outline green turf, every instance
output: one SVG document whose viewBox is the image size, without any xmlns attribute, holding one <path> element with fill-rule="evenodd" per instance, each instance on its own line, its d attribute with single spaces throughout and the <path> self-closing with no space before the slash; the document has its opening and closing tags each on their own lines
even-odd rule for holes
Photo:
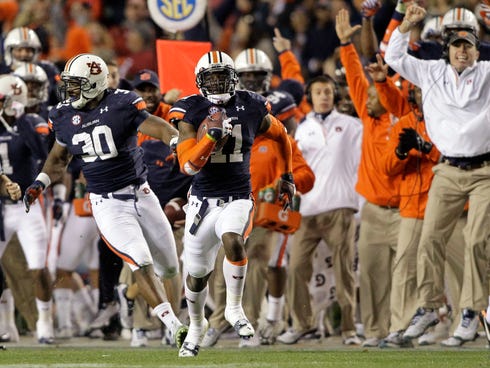
<svg viewBox="0 0 490 368">
<path fill-rule="evenodd" d="M 6 350 L 0 350 L 0 366 L 49 367 L 71 368 L 78 367 L 88 368 L 95 367 L 130 367 L 134 368 L 143 367 L 181 367 L 185 366 L 202 367 L 332 367 L 340 368 L 365 367 L 393 367 L 397 368 L 410 367 L 433 368 L 431 367 L 469 368 L 490 367 L 490 351 L 454 351 L 380 350 L 345 350 L 341 351 L 299 350 L 282 350 L 278 351 L 267 349 L 248 350 L 235 348 L 231 349 L 209 349 L 202 351 L 197 358 L 177 358 L 177 350 L 152 348 L 141 349 L 121 348 L 53 348 L 49 347 L 41 348 L 10 348 Z"/>
</svg>

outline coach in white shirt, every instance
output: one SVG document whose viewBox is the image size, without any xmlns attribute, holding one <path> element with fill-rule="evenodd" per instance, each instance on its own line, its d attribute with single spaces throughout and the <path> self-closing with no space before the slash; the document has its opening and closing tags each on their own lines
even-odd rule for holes
<svg viewBox="0 0 490 368">
<path fill-rule="evenodd" d="M 336 287 L 336 294 L 341 310 L 341 331 L 344 343 L 348 345 L 357 345 L 362 343 L 356 335 L 354 320 L 356 302 L 354 268 L 355 223 L 354 216 L 359 206 L 359 197 L 355 189 L 361 152 L 362 126 L 359 120 L 348 115 L 337 112 L 333 107 L 338 95 L 335 81 L 327 75 L 321 75 L 310 80 L 306 88 L 306 95 L 313 109 L 297 127 L 295 137 L 306 161 L 315 174 L 315 183 L 313 189 L 302 196 L 301 208 L 302 220 L 301 225 L 293 238 L 288 269 L 287 298 L 293 323 L 293 327 L 278 337 L 278 341 L 287 344 L 295 343 L 313 327 L 312 312 L 308 287 L 312 274 L 313 253 L 323 238 L 331 250 Z"/>
<path fill-rule="evenodd" d="M 423 107 L 427 131 L 432 141 L 443 155 L 442 162 L 433 168 L 435 174 L 430 191 L 418 253 L 417 279 L 419 294 L 419 307 L 405 333 L 404 338 L 414 338 L 422 335 L 428 327 L 438 323 L 436 310 L 444 304 L 444 267 L 446 242 L 469 199 L 468 223 L 465 229 L 465 253 L 464 276 L 460 305 L 462 312 L 461 323 L 454 332 L 454 338 L 462 342 L 474 339 L 479 324 L 477 311 L 484 309 L 488 306 L 489 285 L 487 275 L 490 228 L 490 62 L 477 61 L 479 41 L 476 35 L 467 31 L 458 31 L 451 34 L 446 41 L 444 59 L 428 61 L 416 59 L 407 54 L 409 32 L 415 24 L 423 20 L 426 14 L 424 9 L 416 5 L 408 6 L 403 22 L 392 34 L 385 56 L 386 62 L 402 76 L 422 89 Z"/>
</svg>

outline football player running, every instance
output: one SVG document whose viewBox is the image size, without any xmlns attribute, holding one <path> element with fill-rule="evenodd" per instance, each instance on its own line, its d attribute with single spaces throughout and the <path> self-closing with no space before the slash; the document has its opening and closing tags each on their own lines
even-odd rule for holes
<svg viewBox="0 0 490 368">
<path fill-rule="evenodd" d="M 204 315 L 204 307 L 208 289 L 208 279 L 214 267 L 218 250 L 223 243 L 225 254 L 223 269 L 226 286 L 226 299 L 225 318 L 235 329 L 240 338 L 246 339 L 252 337 L 255 332 L 242 308 L 242 296 L 248 261 L 243 242 L 251 230 L 254 208 L 254 202 L 251 196 L 250 169 L 250 153 L 252 144 L 256 136 L 262 134 L 278 142 L 281 156 L 285 158 L 280 185 L 280 194 L 289 204 L 295 191 L 292 173 L 292 159 L 291 146 L 285 129 L 281 122 L 269 114 L 269 104 L 265 98 L 252 92 L 235 90 L 238 80 L 233 61 L 229 55 L 218 51 L 211 51 L 200 58 L 195 69 L 196 83 L 201 95 L 193 95 L 176 102 L 170 112 L 170 117 L 178 119 L 180 136 L 177 151 L 181 170 L 188 175 L 194 175 L 187 208 L 184 241 L 184 266 L 188 274 L 185 284 L 185 290 L 190 320 L 189 332 L 179 353 L 180 357 L 192 357 L 198 355 L 200 343 L 208 325 Z M 223 120 L 222 127 L 210 128 L 198 143 L 195 135 L 202 121 L 221 109 L 225 110 L 227 118 Z M 228 134 L 226 142 L 219 150 L 215 150 L 217 142 Z"/>
<path fill-rule="evenodd" d="M 167 299 L 163 286 L 156 275 L 170 278 L 180 271 L 171 227 L 162 210 L 156 197 L 146 181 L 147 169 L 142 160 L 142 152 L 137 146 L 137 131 L 160 139 L 167 144 L 178 135 L 178 131 L 162 119 L 147 113 L 143 99 L 131 91 L 108 89 L 108 67 L 100 57 L 90 54 L 79 54 L 68 61 L 61 75 L 62 86 L 60 90 L 62 101 L 49 114 L 49 122 L 56 134 L 56 141 L 41 172 L 23 195 L 26 212 L 42 192 L 53 182 L 60 180 L 72 158 L 80 159 L 87 184 L 93 215 L 102 236 L 109 248 L 123 259 L 133 271 L 141 292 L 155 314 L 172 332 L 176 345 L 180 347 L 188 329 L 177 319 Z"/>
</svg>

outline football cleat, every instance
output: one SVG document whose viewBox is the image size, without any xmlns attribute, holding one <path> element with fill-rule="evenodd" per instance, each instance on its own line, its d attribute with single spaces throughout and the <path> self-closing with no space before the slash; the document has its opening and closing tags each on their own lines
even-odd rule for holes
<svg viewBox="0 0 490 368">
<path fill-rule="evenodd" d="M 182 346 L 179 351 L 179 357 L 194 357 L 198 355 L 199 351 L 199 345 L 194 344 L 189 342 L 184 342 Z"/>
<path fill-rule="evenodd" d="M 177 348 L 179 349 L 184 346 L 183 345 L 189 329 L 188 326 L 184 325 L 180 325 L 175 332 L 174 338 L 174 342 Z"/>
</svg>

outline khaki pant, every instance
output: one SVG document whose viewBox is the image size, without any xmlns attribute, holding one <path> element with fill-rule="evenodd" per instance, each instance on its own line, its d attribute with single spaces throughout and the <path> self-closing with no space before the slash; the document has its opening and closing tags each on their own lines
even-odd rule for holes
<svg viewBox="0 0 490 368">
<path fill-rule="evenodd" d="M 341 309 L 341 326 L 342 336 L 347 337 L 355 334 L 355 308 L 356 304 L 355 291 L 354 258 L 355 236 L 355 228 L 354 209 L 338 209 L 314 216 L 303 216 L 300 227 L 294 237 L 290 255 L 286 297 L 292 320 L 292 328 L 299 332 L 310 330 L 314 324 L 308 285 L 312 275 L 313 269 L 312 259 L 315 250 L 322 239 L 326 242 L 331 250 L 336 284 L 336 296 Z"/>
<path fill-rule="evenodd" d="M 17 309 L 25 319 L 30 331 L 36 331 L 36 322 L 38 317 L 38 313 L 35 301 L 35 291 L 34 287 L 35 283 L 32 274 L 28 272 L 28 268 L 22 248 L 16 234 L 14 234 L 7 246 L 1 260 L 2 268 L 6 277 L 7 285 L 11 290 L 15 303 Z"/>
<path fill-rule="evenodd" d="M 490 238 L 490 166 L 467 171 L 441 163 L 433 168 L 435 174 L 429 194 L 418 254 L 419 261 L 417 271 L 419 295 L 419 305 L 428 308 L 439 308 L 444 302 L 444 271 L 446 256 L 447 242 L 456 224 L 464 210 L 465 203 L 469 200 L 469 206 L 467 224 L 464 230 L 465 247 L 464 264 L 464 273 L 460 307 L 480 310 L 487 307 L 489 290 L 488 277 L 488 263 L 490 248 L 487 243 Z"/>
<path fill-rule="evenodd" d="M 366 338 L 374 337 L 380 339 L 388 335 L 390 328 L 390 301 L 393 264 L 396 252 L 399 231 L 400 217 L 398 209 L 385 208 L 365 201 L 361 214 L 360 234 L 358 242 L 360 278 L 360 299 L 361 317 Z"/>
</svg>

